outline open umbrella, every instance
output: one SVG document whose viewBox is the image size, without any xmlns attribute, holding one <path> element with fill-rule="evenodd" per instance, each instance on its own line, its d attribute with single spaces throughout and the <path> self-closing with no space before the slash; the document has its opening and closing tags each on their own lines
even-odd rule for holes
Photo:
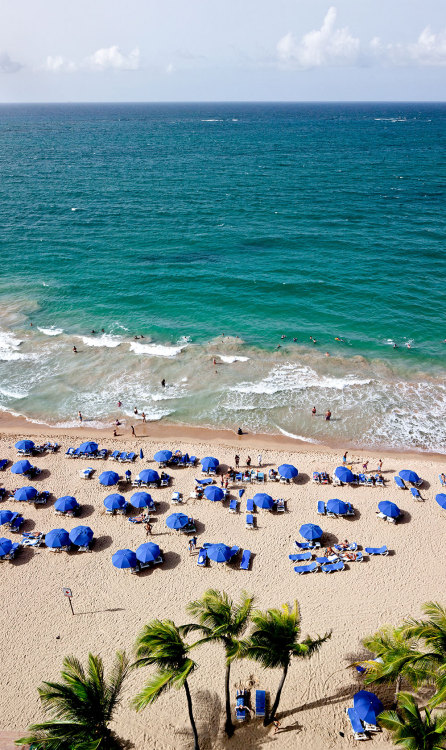
<svg viewBox="0 0 446 750">
<path fill-rule="evenodd" d="M 143 482 L 148 484 L 158 482 L 160 478 L 158 472 L 152 469 L 144 469 L 139 473 L 138 478 Z"/>
<path fill-rule="evenodd" d="M 219 464 L 219 460 L 217 458 L 211 457 L 206 457 L 201 460 L 201 463 L 203 471 L 209 471 L 209 469 L 215 469 L 217 468 Z"/>
<path fill-rule="evenodd" d="M 221 501 L 224 497 L 224 491 L 220 488 L 215 485 L 210 485 L 205 488 L 204 493 L 206 498 L 212 501 Z"/>
<path fill-rule="evenodd" d="M 30 452 L 34 449 L 35 445 L 33 441 L 28 439 L 18 441 L 15 445 L 15 449 Z"/>
<path fill-rule="evenodd" d="M 96 442 L 92 441 L 88 441 L 83 443 L 79 446 L 79 451 L 82 453 L 92 454 L 98 451 L 98 445 Z"/>
<path fill-rule="evenodd" d="M 131 505 L 136 508 L 142 508 L 147 507 L 151 504 L 152 500 L 151 495 L 145 492 L 137 492 L 132 495 L 130 499 Z"/>
<path fill-rule="evenodd" d="M 8 554 L 11 550 L 12 546 L 12 542 L 10 539 L 6 538 L 0 538 L 0 557 L 2 557 Z"/>
<path fill-rule="evenodd" d="M 269 495 L 265 493 L 255 493 L 253 500 L 256 506 L 261 509 L 266 509 L 270 510 L 273 506 L 274 502 L 273 498 Z"/>
<path fill-rule="evenodd" d="M 160 450 L 154 454 L 154 460 L 160 463 L 164 463 L 168 461 L 172 458 L 172 451 L 168 450 Z"/>
<path fill-rule="evenodd" d="M 413 484 L 414 484 L 420 481 L 420 479 L 416 473 L 417 472 L 415 472 L 411 470 L 401 470 L 399 473 L 400 478 Z"/>
<path fill-rule="evenodd" d="M 175 513 L 168 516 L 166 520 L 166 525 L 170 528 L 176 530 L 183 528 L 188 524 L 189 520 L 188 516 L 182 513 Z"/>
<path fill-rule="evenodd" d="M 38 495 L 38 491 L 34 487 L 28 486 L 30 487 L 24 487 L 17 489 L 14 495 L 15 500 L 22 501 L 29 501 L 33 499 Z"/>
<path fill-rule="evenodd" d="M 119 476 L 116 472 L 112 471 L 105 471 L 100 474 L 99 479 L 100 484 L 104 486 L 111 486 L 117 484 L 119 480 Z"/>
<path fill-rule="evenodd" d="M 67 512 L 75 510 L 78 506 L 76 499 L 72 496 L 64 496 L 57 499 L 54 506 L 55 510 L 62 512 Z"/>
<path fill-rule="evenodd" d="M 88 546 L 93 538 L 93 530 L 89 527 L 80 525 L 71 530 L 69 534 L 69 538 L 71 542 L 77 546 Z"/>
<path fill-rule="evenodd" d="M 11 472 L 15 474 L 23 474 L 33 468 L 31 463 L 26 459 L 23 459 L 13 464 L 11 468 Z"/>
<path fill-rule="evenodd" d="M 335 475 L 341 482 L 346 483 L 352 482 L 354 480 L 354 476 L 350 469 L 344 466 L 340 466 L 335 469 Z"/>
<path fill-rule="evenodd" d="M 301 526 L 299 532 L 304 539 L 311 540 L 316 540 L 321 538 L 323 533 L 322 529 L 317 525 L 309 523 L 311 524 L 305 524 Z"/>
<path fill-rule="evenodd" d="M 69 536 L 68 532 L 64 529 L 53 529 L 45 535 L 45 543 L 47 547 L 55 548 L 59 548 L 69 546 L 70 542 Z"/>
<path fill-rule="evenodd" d="M 150 542 L 141 544 L 136 551 L 136 556 L 139 561 L 143 563 L 153 562 L 159 557 L 160 553 L 160 548 L 157 544 Z"/>
<path fill-rule="evenodd" d="M 5 509 L 0 511 L 0 525 L 5 525 L 3 524 L 9 523 L 14 514 L 12 513 L 14 512 Z"/>
<path fill-rule="evenodd" d="M 328 511 L 337 515 L 345 515 L 348 510 L 346 503 L 341 500 L 337 499 L 331 499 L 327 501 L 326 507 Z"/>
<path fill-rule="evenodd" d="M 376 695 L 370 691 L 361 690 L 355 694 L 353 700 L 355 709 L 358 715 L 361 720 L 371 724 L 376 724 L 376 718 L 383 710 L 383 705 Z"/>
<path fill-rule="evenodd" d="M 112 559 L 112 563 L 115 567 L 120 569 L 129 568 L 136 568 L 138 563 L 135 552 L 129 549 L 122 549 L 113 554 Z"/>
<path fill-rule="evenodd" d="M 381 501 L 378 505 L 379 511 L 385 515 L 392 518 L 397 518 L 400 514 L 400 510 L 396 504 L 389 501 Z"/>
<path fill-rule="evenodd" d="M 223 562 L 227 562 L 232 556 L 232 551 L 230 547 L 222 543 L 213 544 L 206 548 L 208 558 L 218 563 Z"/>
<path fill-rule="evenodd" d="M 441 508 L 446 509 L 446 494 L 442 493 L 440 493 L 436 495 L 436 501 L 440 506 Z"/>
<path fill-rule="evenodd" d="M 287 479 L 291 479 L 298 476 L 298 470 L 292 465 L 288 464 L 284 464 L 278 467 L 279 475 Z"/>
<path fill-rule="evenodd" d="M 111 494 L 104 499 L 104 505 L 107 510 L 114 510 L 122 508 L 126 505 L 125 497 L 119 494 L 115 493 Z"/>
</svg>

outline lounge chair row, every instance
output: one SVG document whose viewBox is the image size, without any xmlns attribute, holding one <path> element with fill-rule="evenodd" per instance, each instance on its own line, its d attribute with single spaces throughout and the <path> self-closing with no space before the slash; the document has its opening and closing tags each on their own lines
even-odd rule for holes
<svg viewBox="0 0 446 750">
<path fill-rule="evenodd" d="M 353 480 L 347 483 L 352 486 L 383 487 L 384 487 L 384 479 L 381 474 L 367 475 L 363 474 L 353 474 Z M 333 477 L 333 486 L 344 486 L 345 483 L 340 480 L 335 474 Z"/>
<path fill-rule="evenodd" d="M 55 453 L 60 448 L 60 444 L 56 443 L 48 442 L 39 446 L 35 445 L 31 450 L 17 449 L 17 455 L 29 457 L 37 454 L 41 454 L 46 452 L 50 452 Z"/>
<path fill-rule="evenodd" d="M 409 489 L 408 485 L 412 486 L 411 487 L 411 492 L 417 499 L 420 497 L 418 492 L 418 495 L 414 494 L 413 490 L 419 487 L 423 484 L 423 481 L 420 477 L 417 482 L 407 482 L 407 484 L 398 476 L 394 476 L 394 480 L 397 487 L 402 490 Z"/>
<path fill-rule="evenodd" d="M 161 475 L 160 479 L 153 482 L 144 482 L 137 477 L 132 481 L 132 487 L 141 487 L 150 488 L 165 487 L 169 486 L 170 481 L 172 476 L 165 474 Z"/>
<path fill-rule="evenodd" d="M 164 560 L 162 550 L 160 550 L 159 556 L 153 561 L 143 563 L 143 562 L 138 561 L 138 565 L 134 568 L 130 568 L 130 573 L 136 574 L 147 568 L 152 568 L 159 564 L 163 564 Z"/>
<path fill-rule="evenodd" d="M 328 510 L 324 501 L 318 501 L 317 506 L 317 513 L 320 515 L 326 515 L 327 517 L 336 518 L 340 516 L 355 516 L 355 511 L 351 503 L 345 503 L 347 509 L 345 513 L 334 513 Z"/>
<path fill-rule="evenodd" d="M 206 567 L 208 561 L 207 548 L 209 545 L 208 543 L 204 543 L 200 549 L 199 554 L 197 560 L 197 565 L 200 567 Z M 242 552 L 242 555 L 239 567 L 242 570 L 248 570 L 249 568 L 251 556 L 251 551 L 246 549 Z M 235 557 L 239 554 L 240 548 L 236 546 L 232 548 L 232 556 L 228 562 L 233 562 Z"/>
<path fill-rule="evenodd" d="M 329 484 L 329 475 L 325 472 L 320 472 L 314 471 L 312 475 L 312 481 L 313 483 L 322 484 Z"/>
<path fill-rule="evenodd" d="M 33 498 L 29 500 L 17 500 L 14 494 L 12 497 L 16 502 L 27 502 L 32 503 L 36 505 L 42 504 L 46 504 L 49 498 L 51 493 L 48 491 L 41 491 Z"/>
<path fill-rule="evenodd" d="M 176 451 L 173 455 L 171 459 L 167 461 L 162 461 L 158 463 L 159 468 L 164 468 L 167 466 L 180 466 L 188 468 L 195 467 L 198 460 L 196 456 L 189 456 L 186 452 L 183 456 L 180 451 Z"/>
<path fill-rule="evenodd" d="M 245 721 L 250 711 L 248 707 L 249 697 L 249 692 L 245 689 L 237 689 L 235 711 L 237 721 Z M 255 703 L 255 717 L 264 717 L 266 712 L 266 692 L 263 690 L 256 690 Z"/>
<path fill-rule="evenodd" d="M 103 449 L 96 451 L 92 453 L 91 452 L 87 453 L 83 452 L 78 448 L 69 447 L 65 454 L 66 457 L 71 458 L 103 459 L 102 460 L 107 459 L 109 452 L 107 449 Z M 115 454 L 121 455 L 119 451 L 115 451 Z M 135 458 L 136 458 L 136 454 L 133 454 Z"/>
</svg>

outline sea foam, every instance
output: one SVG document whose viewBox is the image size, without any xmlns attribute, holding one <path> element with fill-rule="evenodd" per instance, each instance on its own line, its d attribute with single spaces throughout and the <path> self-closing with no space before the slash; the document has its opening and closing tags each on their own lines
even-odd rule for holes
<svg viewBox="0 0 446 750">
<path fill-rule="evenodd" d="M 48 336 L 55 336 L 59 335 L 63 333 L 63 329 L 52 326 L 49 328 L 44 328 L 37 326 L 38 330 L 44 334 Z"/>
<path fill-rule="evenodd" d="M 138 342 L 132 342 L 130 345 L 130 350 L 138 355 L 145 355 L 172 358 L 180 354 L 183 349 L 186 348 L 187 344 L 176 346 L 166 346 L 158 344 L 142 344 Z"/>
</svg>

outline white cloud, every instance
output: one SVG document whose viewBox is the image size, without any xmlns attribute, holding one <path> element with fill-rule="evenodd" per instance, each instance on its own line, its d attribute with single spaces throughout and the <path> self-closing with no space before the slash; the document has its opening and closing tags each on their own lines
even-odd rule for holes
<svg viewBox="0 0 446 750">
<path fill-rule="evenodd" d="M 18 72 L 23 66 L 22 64 L 16 61 L 13 61 L 7 53 L 0 53 L 0 73 L 4 73 L 8 74 Z"/>
<path fill-rule="evenodd" d="M 166 67 L 166 72 L 169 74 L 173 74 L 171 73 L 175 72 L 175 65 L 174 67 L 173 63 L 169 63 Z"/>
<path fill-rule="evenodd" d="M 52 72 L 73 72 L 77 70 L 76 64 L 60 55 L 58 56 L 48 56 L 43 67 L 46 70 Z"/>
<path fill-rule="evenodd" d="M 94 70 L 104 71 L 105 70 L 136 70 L 140 69 L 140 53 L 139 48 L 136 48 L 127 55 L 121 52 L 118 46 L 115 45 L 108 48 L 102 48 L 96 51 L 91 57 L 87 58 L 85 62 L 87 66 Z"/>
<path fill-rule="evenodd" d="M 280 62 L 285 65 L 304 69 L 332 65 L 342 66 L 353 65 L 358 62 L 360 54 L 360 40 L 352 35 L 347 27 L 339 28 L 335 26 L 337 13 L 336 8 L 332 6 L 328 10 L 320 29 L 311 31 L 306 34 L 297 43 L 291 32 L 285 35 L 277 44 L 277 52 Z"/>
<path fill-rule="evenodd" d="M 428 26 L 421 33 L 415 43 L 407 44 L 388 44 L 387 49 L 388 57 L 391 62 L 401 65 L 416 64 L 422 66 L 442 66 L 446 65 L 446 29 L 438 33 L 434 33 Z"/>
</svg>

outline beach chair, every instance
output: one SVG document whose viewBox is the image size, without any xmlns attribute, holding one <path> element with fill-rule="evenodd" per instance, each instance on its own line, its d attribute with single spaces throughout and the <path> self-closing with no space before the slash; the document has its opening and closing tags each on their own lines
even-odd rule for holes
<svg viewBox="0 0 446 750">
<path fill-rule="evenodd" d="M 405 484 L 402 479 L 398 476 L 396 476 L 395 475 L 394 480 L 396 484 L 399 489 L 407 489 L 406 485 Z"/>
<path fill-rule="evenodd" d="M 278 481 L 278 475 L 276 471 L 272 469 L 271 468 L 268 472 L 268 479 L 271 481 Z"/>
<path fill-rule="evenodd" d="M 379 548 L 365 547 L 365 552 L 370 555 L 381 555 L 385 556 L 388 555 L 388 549 L 385 545 Z"/>
<path fill-rule="evenodd" d="M 229 562 L 233 562 L 235 557 L 237 556 L 240 551 L 240 547 L 236 546 L 233 546 L 231 549 L 231 556 L 228 561 Z"/>
<path fill-rule="evenodd" d="M 345 710 L 350 722 L 352 728 L 354 740 L 367 740 L 368 738 L 364 731 L 364 728 L 358 715 L 355 709 L 352 707 Z"/>
<path fill-rule="evenodd" d="M 334 544 L 333 547 L 337 552 L 354 551 L 358 550 L 357 549 L 358 545 L 357 543 L 350 543 L 349 542 L 348 547 L 344 548 L 344 546 L 340 544 Z"/>
<path fill-rule="evenodd" d="M 253 499 L 247 499 L 247 512 L 252 513 L 254 512 L 254 503 Z"/>
<path fill-rule="evenodd" d="M 240 569 L 244 570 L 248 570 L 249 568 L 251 555 L 251 551 L 246 549 L 243 551 L 242 558 L 240 564 Z"/>
<path fill-rule="evenodd" d="M 320 515 L 325 515 L 326 513 L 326 509 L 325 502 L 321 500 L 317 502 L 317 513 Z"/>
<path fill-rule="evenodd" d="M 442 486 L 446 486 L 446 480 L 445 482 L 442 478 L 442 476 L 440 473 L 439 478 L 440 482 Z"/>
<path fill-rule="evenodd" d="M 371 487 L 375 487 L 375 481 L 374 477 L 370 476 L 366 478 L 366 480 L 367 486 Z"/>
<path fill-rule="evenodd" d="M 397 520 L 397 518 L 392 517 L 388 516 L 386 519 L 388 523 L 395 524 L 396 524 Z"/>
<path fill-rule="evenodd" d="M 98 452 L 97 457 L 98 459 L 102 459 L 103 460 L 107 459 L 108 453 L 108 449 L 102 449 Z"/>
<path fill-rule="evenodd" d="M 420 501 L 422 500 L 421 496 L 418 489 L 416 487 L 412 487 L 411 486 L 410 491 L 415 500 Z"/>
<path fill-rule="evenodd" d="M 170 475 L 166 475 L 165 477 L 160 480 L 159 486 L 162 487 L 167 487 L 169 484 L 171 478 Z M 151 486 L 157 487 L 156 486 L 158 485 L 155 483 L 151 483 L 150 487 Z"/>
<path fill-rule="evenodd" d="M 255 699 L 255 717 L 264 717 L 266 712 L 266 694 L 265 690 L 261 690 L 257 689 Z"/>
<path fill-rule="evenodd" d="M 110 456 L 110 459 L 114 460 L 118 460 L 120 453 L 120 451 L 116 450 L 112 452 Z"/>
<path fill-rule="evenodd" d="M 0 558 L 0 561 L 5 560 L 13 560 L 16 556 L 20 549 L 20 544 L 18 543 L 13 543 L 11 549 L 9 553 Z"/>
<path fill-rule="evenodd" d="M 299 562 L 310 561 L 312 557 L 312 555 L 311 551 L 307 551 L 309 552 L 291 554 L 289 555 L 289 559 L 294 562 Z"/>
<path fill-rule="evenodd" d="M 346 516 L 353 516 L 355 515 L 355 511 L 351 503 L 346 503 L 347 507 Z"/>
<path fill-rule="evenodd" d="M 286 512 L 286 501 L 283 499 L 278 499 L 276 503 L 275 510 L 279 513 Z"/>
<path fill-rule="evenodd" d="M 306 542 L 301 542 L 295 541 L 294 544 L 297 549 L 302 550 L 308 550 L 317 549 L 321 547 L 321 545 L 319 541 Z"/>
<path fill-rule="evenodd" d="M 237 501 L 236 499 L 232 499 L 230 502 L 229 507 L 229 513 L 236 513 L 237 511 Z"/>
<path fill-rule="evenodd" d="M 199 551 L 199 554 L 197 560 L 197 565 L 201 567 L 205 567 L 207 563 L 207 552 L 206 548 L 202 547 Z"/>
<path fill-rule="evenodd" d="M 183 467 L 187 466 L 188 457 L 187 453 L 186 453 L 179 458 L 178 462 L 178 466 L 182 466 Z"/>
<path fill-rule="evenodd" d="M 22 536 L 20 542 L 21 546 L 30 547 L 36 548 L 42 546 L 44 537 L 43 533 L 22 532 Z"/>
<path fill-rule="evenodd" d="M 199 486 L 204 488 L 205 487 L 214 483 L 214 480 L 211 478 L 199 479 L 195 478 L 195 481 Z"/>
<path fill-rule="evenodd" d="M 365 474 L 361 473 L 358 475 L 359 481 L 359 486 L 367 486 L 367 478 Z"/>
<path fill-rule="evenodd" d="M 39 505 L 46 504 L 50 496 L 50 492 L 48 491 L 42 491 L 35 497 L 33 501 L 35 505 Z"/>
<path fill-rule="evenodd" d="M 18 513 L 14 513 L 8 524 L 9 528 L 12 533 L 17 533 L 20 531 L 20 527 L 22 526 L 24 522 L 24 518 Z"/>
<path fill-rule="evenodd" d="M 341 561 L 331 563 L 322 565 L 322 569 L 324 573 L 330 573 L 339 571 L 344 570 L 344 563 L 341 559 Z"/>
<path fill-rule="evenodd" d="M 125 462 L 127 459 L 127 452 L 121 452 L 117 459 L 120 462 Z"/>
<path fill-rule="evenodd" d="M 135 477 L 132 481 L 132 487 L 140 487 L 142 486 L 142 482 L 140 479 L 136 478 Z"/>
<path fill-rule="evenodd" d="M 75 457 L 74 455 L 74 451 L 75 451 L 74 447 L 69 447 L 66 452 L 65 455 L 66 457 L 71 458 Z"/>
<path fill-rule="evenodd" d="M 333 486 L 343 486 L 341 481 L 340 481 L 336 475 L 333 475 L 333 481 L 332 479 Z"/>
<path fill-rule="evenodd" d="M 332 564 L 330 563 L 338 562 L 340 558 L 336 555 L 330 555 L 328 556 L 316 557 L 316 562 L 321 565 Z"/>
<path fill-rule="evenodd" d="M 136 458 L 136 454 L 135 452 L 131 452 L 127 454 L 126 462 L 134 462 Z"/>
<path fill-rule="evenodd" d="M 328 485 L 330 480 L 329 481 L 329 476 L 327 472 L 323 471 L 324 472 L 320 472 L 320 483 L 326 485 Z"/>
<path fill-rule="evenodd" d="M 370 723 L 362 719 L 362 723 L 365 731 L 373 733 L 374 732 L 379 732 L 382 730 L 381 729 L 378 725 Z"/>
<path fill-rule="evenodd" d="M 364 559 L 361 551 L 357 551 L 359 552 L 352 553 L 355 555 L 354 559 L 349 558 L 346 554 L 342 555 L 341 556 L 342 560 L 347 563 L 352 562 L 363 562 Z"/>
<path fill-rule="evenodd" d="M 387 518 L 387 517 L 384 513 L 380 511 L 376 511 L 376 513 L 377 517 L 383 520 L 386 520 Z"/>
<path fill-rule="evenodd" d="M 171 498 L 171 502 L 174 504 L 180 504 L 182 501 L 182 497 L 180 492 L 176 491 L 174 493 L 173 491 Z"/>
<path fill-rule="evenodd" d="M 126 502 L 122 507 L 123 508 L 118 508 L 116 511 L 117 515 L 126 515 L 127 510 L 129 506 L 129 503 Z"/>
<path fill-rule="evenodd" d="M 243 473 L 242 476 L 242 482 L 250 483 L 252 478 L 250 473 Z"/>
<path fill-rule="evenodd" d="M 320 473 L 315 471 L 312 474 L 312 482 L 315 483 L 320 484 Z"/>
<path fill-rule="evenodd" d="M 236 718 L 238 721 L 242 721 L 246 720 L 247 716 L 247 711 L 245 706 L 245 702 L 247 697 L 247 692 L 244 688 L 237 691 L 236 696 Z"/>
<path fill-rule="evenodd" d="M 0 471 L 6 470 L 5 469 L 8 463 L 8 459 L 4 459 L 0 460 Z"/>
<path fill-rule="evenodd" d="M 264 472 L 257 471 L 257 480 L 259 483 L 263 483 L 266 481 L 266 477 Z"/>
<path fill-rule="evenodd" d="M 384 479 L 381 475 L 377 474 L 375 476 L 375 486 L 382 487 L 384 487 Z"/>
<path fill-rule="evenodd" d="M 150 522 L 150 518 L 149 514 L 141 514 L 137 516 L 129 517 L 127 520 L 131 523 L 137 524 L 142 523 Z"/>
<path fill-rule="evenodd" d="M 310 564 L 302 566 L 296 566 L 294 567 L 294 571 L 299 574 L 311 573 L 315 572 L 319 570 L 319 565 L 315 562 L 311 562 Z"/>
<path fill-rule="evenodd" d="M 246 516 L 245 528 L 250 529 L 254 529 L 254 517 L 253 515 L 248 513 Z"/>
<path fill-rule="evenodd" d="M 195 456 L 190 456 L 187 461 L 186 464 L 187 467 L 193 467 L 195 466 L 197 461 L 197 457 Z"/>
<path fill-rule="evenodd" d="M 95 470 L 91 467 L 89 467 L 79 472 L 80 477 L 84 479 L 91 479 L 92 476 Z"/>
</svg>

